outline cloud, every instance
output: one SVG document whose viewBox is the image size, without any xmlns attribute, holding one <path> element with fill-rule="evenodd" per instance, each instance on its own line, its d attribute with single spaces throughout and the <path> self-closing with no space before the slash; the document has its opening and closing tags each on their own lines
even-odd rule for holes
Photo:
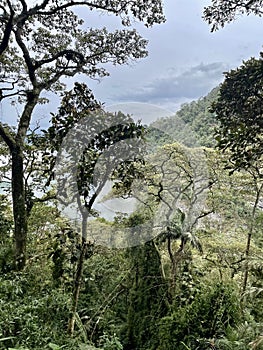
<svg viewBox="0 0 263 350">
<path fill-rule="evenodd" d="M 171 101 L 176 102 L 185 99 L 195 99 L 205 95 L 214 87 L 223 80 L 223 73 L 227 68 L 223 63 L 219 62 L 207 64 L 200 64 L 189 69 L 176 76 L 171 69 L 169 72 L 170 74 L 154 80 L 148 83 L 143 86 L 139 86 L 140 82 L 138 82 L 138 87 L 133 87 L 127 91 L 119 94 L 118 99 L 120 101 L 132 101 L 154 103 L 168 102 Z"/>
</svg>

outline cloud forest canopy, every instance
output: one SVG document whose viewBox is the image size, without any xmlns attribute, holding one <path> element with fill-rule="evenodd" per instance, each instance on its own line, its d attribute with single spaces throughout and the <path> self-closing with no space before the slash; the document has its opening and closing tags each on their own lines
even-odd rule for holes
<svg viewBox="0 0 263 350">
<path fill-rule="evenodd" d="M 217 131 L 217 139 L 219 148 L 224 150 L 228 149 L 231 153 L 231 160 L 234 166 L 238 168 L 245 168 L 257 161 L 261 159 L 262 155 L 263 139 L 262 140 L 263 130 L 263 96 L 262 92 L 263 76 L 263 63 L 262 52 L 259 59 L 252 58 L 244 63 L 238 68 L 231 71 L 225 74 L 225 80 L 220 88 L 220 94 L 218 100 L 213 103 L 212 108 L 220 125 Z"/>
<path fill-rule="evenodd" d="M 160 23 L 165 20 L 162 10 L 162 3 L 158 0 L 151 1 L 105 0 L 76 1 L 52 0 L 31 1 L 21 0 L 17 1 L 3 0 L 0 5 L 0 101 L 10 98 L 19 103 L 21 112 L 18 118 L 15 135 L 10 134 L 7 127 L 0 122 L 0 135 L 9 148 L 12 158 L 12 188 L 16 249 L 16 262 L 19 269 L 23 268 L 25 264 L 27 221 L 25 203 L 26 193 L 23 176 L 24 146 L 26 135 L 30 127 L 33 111 L 38 104 L 45 101 L 41 95 L 44 91 L 58 92 L 65 87 L 61 82 L 61 77 L 73 77 L 77 74 L 83 74 L 91 78 L 109 75 L 103 64 L 110 63 L 114 65 L 125 64 L 132 60 L 147 57 L 147 41 L 140 36 L 134 29 L 128 28 L 133 19 L 141 21 L 147 26 L 151 26 L 156 23 Z M 110 32 L 105 28 L 99 29 L 94 28 L 82 29 L 86 12 L 96 10 L 115 15 L 119 17 L 124 27 L 123 29 Z M 77 6 L 82 8 L 83 17 L 79 17 L 74 11 Z"/>
</svg>

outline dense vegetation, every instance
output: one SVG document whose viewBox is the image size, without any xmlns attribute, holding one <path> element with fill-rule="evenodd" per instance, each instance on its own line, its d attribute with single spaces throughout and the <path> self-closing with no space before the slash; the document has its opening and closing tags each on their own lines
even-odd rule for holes
<svg viewBox="0 0 263 350">
<path fill-rule="evenodd" d="M 219 124 L 213 113 L 210 112 L 211 103 L 215 101 L 218 94 L 218 88 L 214 88 L 207 96 L 203 97 L 196 101 L 182 105 L 179 111 L 173 116 L 165 118 L 162 118 L 152 123 L 153 130 L 160 130 L 168 136 L 172 138 L 170 140 L 176 140 L 189 147 L 203 146 L 206 147 L 214 147 L 216 143 L 214 136 L 215 127 Z M 160 140 L 159 134 L 156 141 Z M 164 139 L 164 143 L 168 142 Z"/>
<path fill-rule="evenodd" d="M 154 212 L 158 211 L 158 200 L 169 201 L 176 208 L 169 213 L 169 224 L 164 231 L 155 233 L 154 239 L 137 247 L 122 249 L 110 249 L 100 245 L 89 244 L 86 252 L 76 318 L 74 336 L 67 336 L 68 323 L 71 313 L 72 295 L 78 262 L 82 249 L 80 238 L 58 209 L 56 200 L 36 201 L 31 209 L 28 224 L 28 258 L 26 268 L 21 272 L 13 271 L 12 239 L 13 225 L 8 195 L 2 195 L 1 208 L 1 337 L 0 345 L 2 349 L 91 349 L 96 347 L 106 349 L 247 349 L 262 347 L 262 294 L 263 290 L 262 241 L 261 230 L 263 215 L 259 205 L 253 213 L 257 197 L 256 186 L 263 180 L 257 179 L 247 170 L 229 176 L 229 170 L 225 168 L 227 158 L 211 148 L 188 148 L 177 143 L 167 143 L 150 153 L 148 164 L 136 164 L 139 168 L 143 167 L 146 181 L 153 194 L 146 196 L 145 191 L 141 195 L 149 204 Z M 146 228 L 153 230 L 157 222 L 149 219 L 152 214 L 147 205 L 139 208 L 131 217 L 119 216 L 112 222 L 99 218 L 89 225 L 89 229 L 97 233 L 134 227 L 148 221 Z M 189 164 L 189 154 L 201 151 L 205 159 L 206 171 L 199 174 L 203 176 L 201 184 L 190 185 L 199 163 Z M 184 106 L 177 114 L 183 116 L 183 111 L 202 110 L 205 99 Z M 248 261 L 245 254 L 252 221 L 253 234 Z M 196 211 L 195 201 L 203 190 L 205 201 L 201 198 L 196 204 L 203 205 L 202 211 Z M 167 194 L 158 199 L 160 181 Z M 171 191 L 171 183 L 176 180 L 180 190 Z M 247 267 L 249 272 L 247 284 L 244 290 L 244 278 Z M 214 133 L 207 129 L 208 137 L 212 138 Z M 212 115 L 205 111 L 203 118 L 207 121 L 207 115 Z M 190 119 L 189 114 L 185 114 L 185 121 Z M 202 121 L 202 115 L 199 111 L 198 118 Z M 160 225 L 161 218 L 156 214 Z M 194 197 L 188 197 L 195 192 Z"/>
<path fill-rule="evenodd" d="M 237 69 L 227 73 L 224 83 L 205 97 L 185 105 L 171 118 L 160 119 L 148 127 L 134 122 L 128 115 L 106 113 L 85 84 L 77 83 L 67 92 L 59 82 L 61 77 L 84 73 L 91 77 L 108 74 L 100 65 L 109 62 L 121 64 L 132 58 L 146 56 L 145 42 L 137 33 L 128 29 L 122 32 L 109 33 L 105 30 L 86 32 L 80 28 L 82 21 L 72 12 L 76 3 L 45 0 L 32 7 L 22 0 L 15 6 L 7 0 L 1 5 L 0 52 L 1 78 L 0 99 L 15 98 L 21 104 L 22 112 L 17 126 L 0 124 L 1 181 L 2 185 L 0 203 L 0 349 L 19 350 L 101 349 L 110 350 L 207 350 L 242 350 L 263 349 L 263 262 L 262 213 L 263 193 L 262 158 L 262 58 L 250 60 Z M 88 4 L 89 9 L 100 9 L 120 16 L 123 25 L 129 27 L 129 14 L 149 26 L 164 21 L 160 1 L 110 1 L 98 0 Z M 235 3 L 216 0 L 205 9 L 204 16 L 215 30 L 241 13 L 261 14 L 261 2 Z M 59 109 L 52 112 L 49 126 L 43 130 L 30 130 L 30 124 L 34 107 L 43 101 L 40 92 L 49 90 L 62 91 Z M 132 197 L 138 201 L 129 215 L 115 211 L 113 218 L 104 217 L 95 204 L 117 200 L 128 201 Z M 80 215 L 72 220 L 64 212 L 70 206 Z M 110 182 L 112 186 L 106 195 L 99 195 Z M 63 42 L 61 34 L 67 24 L 69 31 Z M 86 8 L 87 2 L 79 0 L 78 5 Z M 55 22 L 57 35 L 52 29 Z"/>
</svg>

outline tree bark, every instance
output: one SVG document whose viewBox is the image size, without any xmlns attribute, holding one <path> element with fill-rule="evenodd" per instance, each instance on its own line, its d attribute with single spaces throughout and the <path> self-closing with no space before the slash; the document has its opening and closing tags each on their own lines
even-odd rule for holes
<svg viewBox="0 0 263 350">
<path fill-rule="evenodd" d="M 263 183 L 259 186 L 258 186 L 256 177 L 254 177 L 256 192 L 256 196 L 252 211 L 252 216 L 251 218 L 249 231 L 247 237 L 247 242 L 245 254 L 245 269 L 243 282 L 242 291 L 243 296 L 246 291 L 248 279 L 249 271 L 249 260 L 251 241 L 254 230 L 256 215 L 256 209 L 257 209 L 260 198 L 263 188 Z"/>
<path fill-rule="evenodd" d="M 12 7 L 11 1 L 7 0 L 8 5 L 10 13 L 6 26 L 4 30 L 2 39 L 0 43 L 0 56 L 2 55 L 7 48 L 9 43 L 9 41 L 11 34 L 13 26 L 13 20 L 15 13 Z"/>
<path fill-rule="evenodd" d="M 12 150 L 11 154 L 12 156 L 12 191 L 13 209 L 14 223 L 15 257 L 15 265 L 16 269 L 20 271 L 24 268 L 26 261 L 26 251 L 27 229 L 27 218 L 25 198 L 24 178 L 23 176 L 24 172 L 23 165 L 23 152 L 20 146 L 16 145 Z"/>
<path fill-rule="evenodd" d="M 75 277 L 73 290 L 72 303 L 72 307 L 69 321 L 68 326 L 68 332 L 72 337 L 74 334 L 75 323 L 76 317 L 77 309 L 79 298 L 83 273 L 83 272 L 85 257 L 87 250 L 87 242 L 83 241 L 82 245 L 81 254 L 79 259 Z"/>
<path fill-rule="evenodd" d="M 242 291 L 243 295 L 245 293 L 247 285 L 249 270 L 249 258 L 251 242 L 252 234 L 252 229 L 251 229 L 247 236 L 247 242 L 245 254 L 245 269 L 243 282 Z"/>
<path fill-rule="evenodd" d="M 74 330 L 77 310 L 82 281 L 84 265 L 86 255 L 87 251 L 87 247 L 89 243 L 87 241 L 87 226 L 88 214 L 86 213 L 82 213 L 82 244 L 81 253 L 78 261 L 74 282 L 72 300 L 72 305 L 71 312 L 68 325 L 68 332 L 72 337 L 74 334 Z"/>
</svg>

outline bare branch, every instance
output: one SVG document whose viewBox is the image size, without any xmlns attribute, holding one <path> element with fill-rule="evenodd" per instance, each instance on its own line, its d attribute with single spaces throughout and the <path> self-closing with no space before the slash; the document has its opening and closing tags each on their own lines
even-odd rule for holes
<svg viewBox="0 0 263 350">
<path fill-rule="evenodd" d="M 24 93 L 24 91 L 20 90 L 15 92 L 3 95 L 2 92 L 2 91 L 6 89 L 0 89 L 0 101 L 6 98 L 7 98 L 19 95 L 23 95 Z"/>
</svg>

